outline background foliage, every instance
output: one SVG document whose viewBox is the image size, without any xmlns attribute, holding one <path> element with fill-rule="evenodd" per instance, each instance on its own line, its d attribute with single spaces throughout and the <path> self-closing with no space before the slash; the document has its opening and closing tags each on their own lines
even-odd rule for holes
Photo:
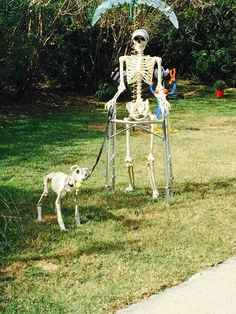
<svg viewBox="0 0 236 314">
<path fill-rule="evenodd" d="M 0 5 L 0 92 L 10 94 L 17 100 L 21 98 L 27 88 L 33 85 L 56 87 L 67 89 L 75 89 L 85 93 L 95 91 L 104 78 L 108 78 L 117 65 L 119 55 L 130 51 L 129 40 L 134 26 L 129 25 L 128 7 L 124 7 L 111 10 L 101 19 L 99 24 L 92 28 L 90 22 L 93 13 L 100 1 L 94 0 L 85 1 L 81 0 L 1 0 Z M 153 55 L 159 55 L 163 57 L 164 65 L 170 67 L 175 66 L 182 77 L 191 78 L 210 83 L 216 79 L 224 79 L 228 85 L 236 85 L 235 66 L 235 45 L 236 5 L 233 0 L 195 0 L 191 1 L 169 0 L 168 3 L 172 5 L 178 17 L 180 25 L 179 30 L 174 29 L 168 20 L 153 9 L 141 7 L 136 9 L 136 26 L 144 27 L 149 31 L 151 38 L 147 52 Z"/>
</svg>

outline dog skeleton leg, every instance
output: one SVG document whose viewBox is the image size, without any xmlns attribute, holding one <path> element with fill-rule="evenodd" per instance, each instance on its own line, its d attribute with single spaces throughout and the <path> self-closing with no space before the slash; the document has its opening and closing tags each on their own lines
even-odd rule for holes
<svg viewBox="0 0 236 314">
<path fill-rule="evenodd" d="M 153 199 L 157 199 L 157 198 L 159 195 L 158 191 L 156 187 L 156 181 L 154 173 L 154 161 L 155 159 L 153 154 L 154 150 L 154 124 L 151 124 L 151 136 L 150 147 L 150 151 L 147 160 L 147 165 L 149 176 L 151 186 L 153 193 Z"/>
<path fill-rule="evenodd" d="M 42 222 L 42 206 L 45 199 L 48 194 L 48 182 L 52 179 L 53 173 L 52 173 L 48 174 L 48 175 L 44 177 L 44 190 L 39 200 L 37 205 L 38 217 L 37 221 L 40 222 Z"/>
<path fill-rule="evenodd" d="M 59 192 L 56 199 L 55 203 L 57 214 L 58 222 L 61 229 L 62 230 L 66 230 L 63 220 L 61 212 L 61 200 L 62 192 Z"/>
<path fill-rule="evenodd" d="M 80 226 L 81 222 L 80 221 L 79 204 L 79 193 L 78 189 L 76 189 L 75 194 L 75 219 L 77 226 Z"/>
<path fill-rule="evenodd" d="M 130 135 L 129 124 L 126 124 L 126 136 L 127 154 L 125 160 L 126 165 L 128 169 L 129 179 L 130 182 L 128 187 L 124 190 L 127 192 L 131 192 L 133 191 L 135 187 L 134 178 L 133 161 L 133 160 L 130 154 Z"/>
</svg>

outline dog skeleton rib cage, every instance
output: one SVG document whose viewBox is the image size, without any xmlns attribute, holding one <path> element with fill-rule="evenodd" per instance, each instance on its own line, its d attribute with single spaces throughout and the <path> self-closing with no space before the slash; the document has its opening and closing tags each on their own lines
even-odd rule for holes
<svg viewBox="0 0 236 314">
<path fill-rule="evenodd" d="M 110 127 L 108 131 L 107 160 L 106 175 L 105 194 L 108 195 L 110 188 L 110 167 L 112 170 L 112 188 L 115 189 L 115 147 L 116 135 L 122 131 L 116 131 L 116 124 L 120 123 L 125 125 L 124 131 L 126 132 L 126 146 L 127 152 L 125 162 L 128 170 L 129 180 L 129 185 L 126 189 L 126 192 L 131 192 L 135 189 L 133 162 L 130 146 L 130 128 L 136 126 L 150 133 L 150 144 L 149 153 L 147 159 L 147 166 L 150 183 L 152 190 L 153 199 L 157 198 L 159 194 L 154 173 L 154 136 L 162 138 L 164 145 L 165 179 L 166 202 L 169 203 L 169 192 L 172 185 L 172 172 L 170 146 L 169 126 L 168 121 L 169 110 L 170 106 L 166 98 L 162 84 L 162 60 L 160 57 L 144 55 L 144 51 L 149 39 L 149 36 L 145 29 L 137 29 L 132 36 L 132 41 L 136 54 L 125 56 L 121 56 L 119 59 L 120 83 L 117 92 L 111 100 L 106 103 L 106 109 L 113 109 L 113 114 L 110 123 Z M 157 82 L 158 100 L 160 109 L 162 114 L 159 120 L 156 115 L 151 112 L 148 99 L 144 100 L 142 97 L 142 83 L 152 84 L 154 69 L 157 65 L 158 77 Z M 127 83 L 133 86 L 136 97 L 132 101 L 127 103 L 126 107 L 128 111 L 128 116 L 122 120 L 117 119 L 116 103 L 119 96 L 126 88 L 124 80 L 124 70 L 126 71 Z M 163 133 L 162 137 L 155 132 L 155 125 L 158 124 L 162 126 Z"/>
</svg>

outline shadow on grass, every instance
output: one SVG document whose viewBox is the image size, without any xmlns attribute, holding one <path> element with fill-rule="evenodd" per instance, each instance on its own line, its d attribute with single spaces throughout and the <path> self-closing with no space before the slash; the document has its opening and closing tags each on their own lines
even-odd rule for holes
<svg viewBox="0 0 236 314">
<path fill-rule="evenodd" d="M 236 177 L 233 177 L 226 180 L 219 180 L 200 183 L 201 182 L 187 182 L 180 185 L 175 189 L 175 194 L 191 193 L 195 195 L 197 199 L 199 196 L 203 197 L 211 194 L 217 194 L 219 190 L 223 190 L 225 195 L 235 193 L 236 179 Z"/>
<path fill-rule="evenodd" d="M 85 246 L 78 248 L 80 254 L 89 254 L 101 251 L 106 253 L 112 250 L 120 250 L 124 247 L 122 242 L 112 243 L 109 241 L 99 241 L 95 238 L 91 238 L 91 232 L 96 232 L 97 228 L 105 228 L 104 222 L 108 222 L 106 229 L 109 225 L 109 221 L 114 222 L 113 229 L 116 228 L 123 232 L 137 230 L 144 227 L 147 221 L 141 219 L 143 211 L 152 208 L 163 211 L 164 206 L 163 204 L 164 196 L 156 202 L 152 201 L 151 195 L 144 190 L 138 190 L 134 193 L 128 194 L 118 190 L 110 195 L 109 203 L 105 203 L 102 188 L 92 188 L 81 191 L 80 206 L 81 220 L 82 224 L 81 228 L 77 228 L 74 221 L 74 206 L 73 197 L 69 197 L 62 202 L 62 211 L 64 219 L 68 232 L 64 233 L 60 231 L 57 220 L 54 208 L 55 194 L 50 193 L 43 209 L 43 213 L 45 220 L 43 224 L 36 223 L 36 219 L 37 215 L 36 206 L 38 199 L 42 191 L 38 189 L 34 192 L 13 187 L 0 188 L 0 248 L 4 255 L 5 261 L 9 258 L 13 251 L 19 256 L 23 251 L 33 251 L 32 255 L 29 255 L 28 259 L 37 259 L 37 256 L 50 256 L 50 246 L 46 243 L 58 243 L 68 238 L 74 237 L 86 242 L 89 241 Z M 235 193 L 236 177 L 233 177 L 227 180 L 217 180 L 203 183 L 197 182 L 189 182 L 178 185 L 175 189 L 175 195 L 186 194 L 186 195 L 193 194 L 189 197 L 193 200 L 219 194 L 227 195 Z M 40 253 L 36 255 L 37 248 Z M 173 197 L 173 204 L 176 202 Z M 91 198 L 95 199 L 91 203 Z"/>
<path fill-rule="evenodd" d="M 106 123 L 106 115 L 101 115 L 99 117 L 95 114 L 89 112 L 89 109 L 85 112 L 81 112 L 79 110 L 73 115 L 69 112 L 57 113 L 50 116 L 49 114 L 41 114 L 35 117 L 21 116 L 21 115 L 3 122 L 3 127 L 1 130 L 1 146 L 2 144 L 0 159 L 24 158 L 24 162 L 28 158 L 30 162 L 35 157 L 41 156 L 44 157 L 49 153 L 56 149 L 71 147 L 75 146 L 79 154 L 83 153 L 83 143 L 93 139 L 102 138 L 104 135 Z M 104 129 L 99 130 L 89 127 L 94 121 L 104 124 Z M 78 146 L 82 148 L 78 151 Z"/>
<path fill-rule="evenodd" d="M 9 260 L 12 264 L 12 262 L 24 262 L 29 263 L 36 262 L 44 260 L 47 260 L 47 262 L 54 262 L 58 263 L 59 260 L 63 259 L 64 263 L 66 260 L 71 261 L 74 259 L 78 259 L 84 256 L 89 256 L 98 254 L 101 255 L 105 255 L 113 253 L 124 252 L 127 254 L 127 246 L 131 252 L 131 247 L 137 251 L 137 247 L 140 242 L 139 240 L 128 240 L 122 241 L 124 240 L 110 241 L 86 241 L 83 237 L 82 241 L 84 241 L 83 244 L 79 244 L 79 241 L 77 247 L 70 251 L 64 250 L 60 253 L 50 252 L 49 250 L 45 253 L 41 253 L 39 249 L 37 253 L 35 252 L 32 254 L 24 254 L 20 256 L 19 253 L 16 257 L 12 256 L 9 256 Z M 7 276 L 5 280 L 8 280 Z"/>
<path fill-rule="evenodd" d="M 31 248 L 32 244 L 40 237 L 51 238 L 52 236 L 55 242 L 55 232 L 59 242 L 63 233 L 60 231 L 55 210 L 55 195 L 51 190 L 45 201 L 43 208 L 43 216 L 44 222 L 40 224 L 36 222 L 37 216 L 37 202 L 43 190 L 30 191 L 10 186 L 12 187 L 0 187 L 0 250 L 8 255 L 15 251 L 23 251 Z M 117 210 L 124 207 L 136 211 L 143 206 L 147 204 L 147 197 L 132 195 L 127 195 L 121 192 L 117 192 L 112 195 L 108 204 L 103 199 L 103 194 L 100 189 L 89 189 L 81 192 L 80 203 L 80 210 L 82 226 L 89 224 L 97 224 L 108 221 L 119 222 L 128 230 L 137 230 L 141 225 L 138 219 L 128 219 L 122 214 L 117 213 Z M 73 195 L 70 195 L 62 200 L 62 212 L 65 224 L 68 229 L 68 234 L 77 230 L 74 220 L 74 200 Z M 97 203 L 90 203 L 90 196 L 96 197 Z"/>
<path fill-rule="evenodd" d="M 54 205 L 55 195 L 51 193 L 43 211 L 45 221 L 40 224 L 36 222 L 36 200 L 32 193 L 10 187 L 12 188 L 5 189 L 1 189 L 0 194 L 1 198 L 6 204 L 5 208 L 1 207 L 1 214 L 4 219 L 0 219 L 0 224 L 1 236 L 4 230 L 4 236 L 0 238 L 1 242 L 2 258 L 2 262 L 0 259 L 0 264 L 5 264 L 11 262 L 30 262 L 43 259 L 52 260 L 62 257 L 71 258 L 78 258 L 82 255 L 103 254 L 124 250 L 127 243 L 122 241 L 106 241 L 98 240 L 97 236 L 92 236 L 99 226 L 99 224 L 108 221 L 118 222 L 113 228 L 124 228 L 127 230 L 136 230 L 143 226 L 145 222 L 135 218 L 133 219 L 128 218 L 123 215 L 115 214 L 108 210 L 107 204 L 100 201 L 100 206 L 81 206 L 80 209 L 82 225 L 77 228 L 74 221 L 74 208 L 68 208 L 67 201 L 62 210 L 65 224 L 68 229 L 66 232 L 62 232 L 59 227 L 54 209 Z M 70 240 L 74 238 L 78 240 L 78 246 L 72 248 L 71 252 L 66 251 L 57 254 L 53 252 L 53 246 Z M 139 199 L 139 204 L 141 204 L 142 199 Z M 83 194 L 80 201 L 83 202 Z M 129 244 L 135 245 L 135 241 Z M 105 228 L 103 223 L 101 228 Z M 18 219 L 16 224 L 15 218 Z"/>
</svg>

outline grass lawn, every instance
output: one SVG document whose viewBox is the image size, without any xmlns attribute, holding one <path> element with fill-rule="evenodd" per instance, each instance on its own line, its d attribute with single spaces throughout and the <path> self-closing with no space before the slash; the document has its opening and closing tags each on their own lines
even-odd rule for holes
<svg viewBox="0 0 236 314">
<path fill-rule="evenodd" d="M 113 313 L 118 309 L 185 280 L 194 273 L 221 262 L 236 253 L 236 89 L 227 89 L 225 99 L 216 99 L 213 91 L 202 86 L 179 84 L 182 92 L 197 91 L 184 99 L 172 100 L 171 122 L 173 131 L 171 138 L 175 184 L 175 192 L 171 207 L 165 207 L 163 192 L 157 202 L 152 200 L 145 163 L 148 152 L 149 135 L 140 131 L 132 133 L 132 151 L 134 162 L 137 191 L 129 195 L 123 192 L 128 183 L 128 175 L 124 164 L 125 150 L 125 134 L 119 135 L 117 142 L 117 191 L 110 196 L 109 204 L 105 204 L 103 191 L 105 167 L 105 153 L 94 173 L 81 189 L 81 213 L 82 227 L 76 228 L 73 217 L 74 213 L 73 197 L 65 200 L 62 206 L 67 232 L 60 232 L 54 209 L 55 196 L 51 193 L 44 207 L 44 223 L 38 224 L 36 220 L 36 205 L 43 188 L 43 176 L 52 171 L 68 171 L 71 165 L 77 164 L 91 168 L 96 159 L 103 137 L 107 114 L 101 105 L 95 105 L 92 98 L 79 98 L 75 95 L 54 95 L 46 93 L 26 99 L 24 108 L 15 108 L 13 113 L 7 106 L 0 114 L 1 137 L 0 174 L 0 230 L 1 248 L 0 313 Z M 157 139 L 155 148 L 157 181 L 162 193 L 164 183 L 163 144 Z M 122 103 L 119 108 L 122 115 L 126 112 Z"/>
</svg>

